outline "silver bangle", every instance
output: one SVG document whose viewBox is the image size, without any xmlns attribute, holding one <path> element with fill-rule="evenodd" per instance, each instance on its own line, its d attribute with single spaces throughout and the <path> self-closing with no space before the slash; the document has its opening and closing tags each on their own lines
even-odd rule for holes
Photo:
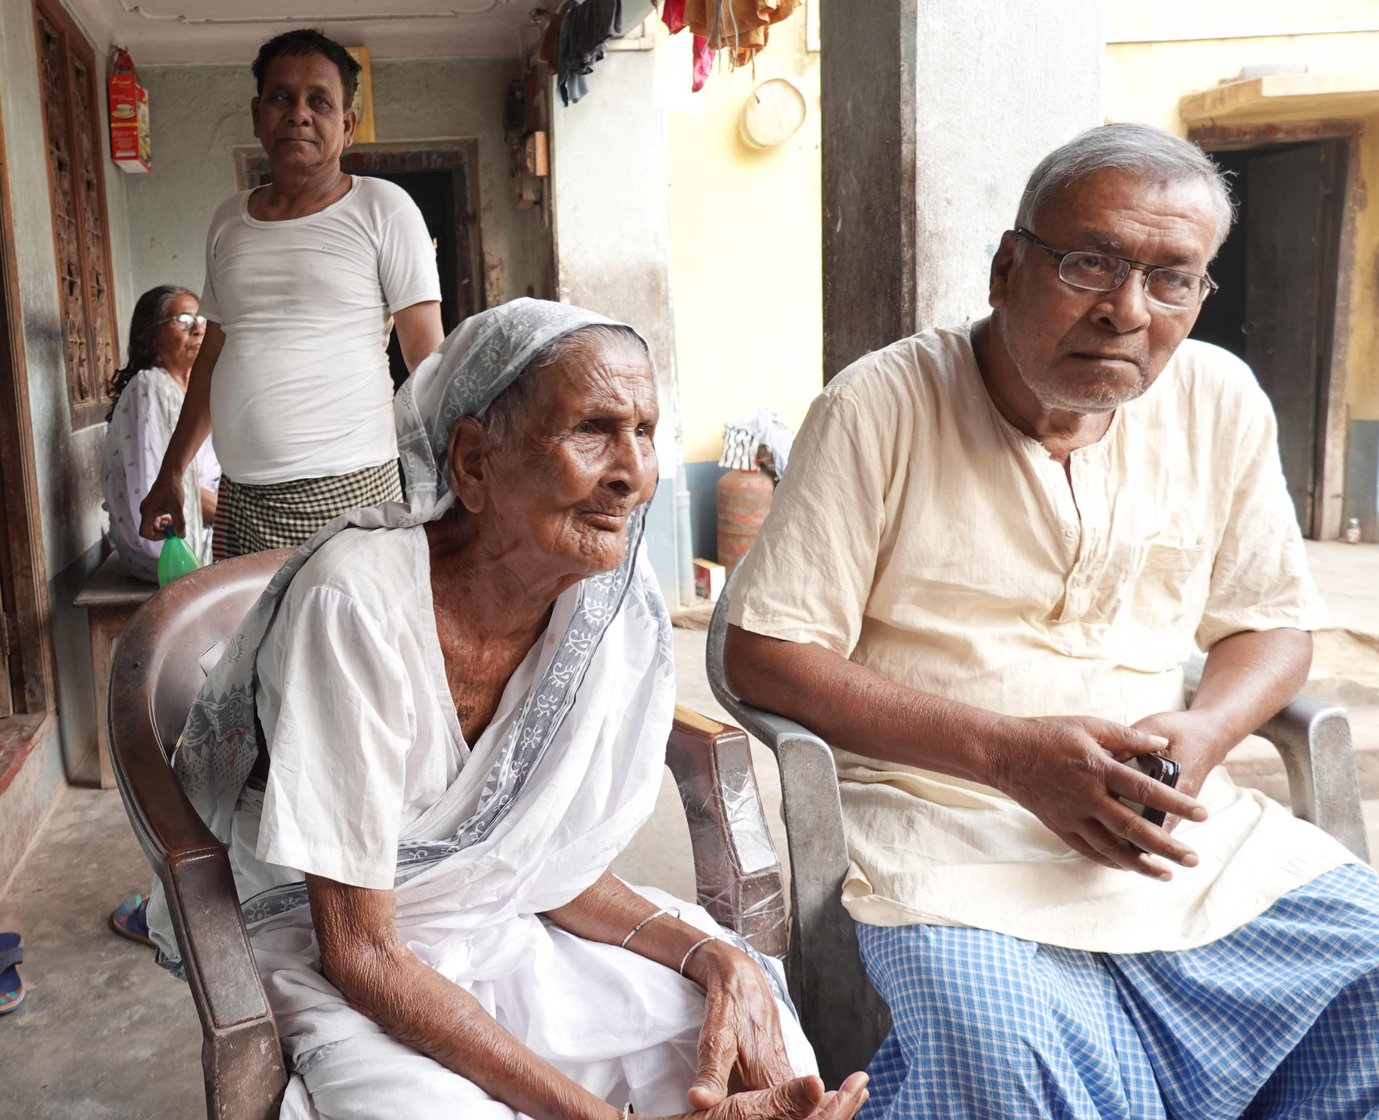
<svg viewBox="0 0 1379 1120">
<path fill-rule="evenodd" d="M 655 911 L 637 923 L 626 935 L 620 943 L 620 947 L 625 949 L 633 937 L 653 920 L 658 917 L 669 914 L 679 919 L 679 908 L 669 907 L 664 907 Z"/>
<path fill-rule="evenodd" d="M 678 971 L 684 977 L 684 969 L 690 958 L 695 952 L 709 942 L 723 939 L 721 934 L 715 933 L 704 937 L 691 946 L 684 955 L 680 963 Z"/>
<path fill-rule="evenodd" d="M 620 1120 L 628 1120 L 631 1112 L 631 1104 L 630 1100 L 623 1106 Z"/>
</svg>

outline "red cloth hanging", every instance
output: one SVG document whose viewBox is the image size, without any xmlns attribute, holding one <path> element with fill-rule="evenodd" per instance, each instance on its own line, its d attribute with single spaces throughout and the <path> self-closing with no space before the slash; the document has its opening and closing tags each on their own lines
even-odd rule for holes
<svg viewBox="0 0 1379 1120">
<path fill-rule="evenodd" d="M 664 0 L 661 15 L 662 20 L 671 34 L 676 34 L 686 26 L 685 14 L 686 0 Z"/>
</svg>

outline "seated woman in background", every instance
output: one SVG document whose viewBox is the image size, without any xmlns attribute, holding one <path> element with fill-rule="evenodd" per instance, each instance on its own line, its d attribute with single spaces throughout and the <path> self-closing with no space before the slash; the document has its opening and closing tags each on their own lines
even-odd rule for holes
<svg viewBox="0 0 1379 1120">
<path fill-rule="evenodd" d="M 146 291 L 135 304 L 128 337 L 129 356 L 126 366 L 116 372 L 109 391 L 112 403 L 105 443 L 101 488 L 110 517 L 110 534 L 125 569 L 135 577 L 155 582 L 160 543 L 139 536 L 139 506 L 157 474 L 181 410 L 190 371 L 204 336 L 206 320 L 200 316 L 197 296 L 183 288 L 164 285 Z M 210 563 L 210 537 L 221 470 L 208 437 L 188 469 L 186 479 L 186 542 L 202 563 Z"/>
<path fill-rule="evenodd" d="M 228 847 L 246 923 L 292 1072 L 280 1115 L 293 1120 L 350 1118 L 604 1120 L 672 1113 L 712 1120 L 848 1120 L 865 1099 L 865 1074 L 825 1095 L 809 1048 L 785 998 L 780 969 L 724 934 L 701 908 L 616 879 L 607 868 L 654 810 L 675 701 L 669 618 L 641 542 L 646 504 L 657 484 L 655 388 L 647 345 L 632 329 L 564 304 L 524 299 L 472 316 L 420 365 L 394 402 L 409 501 L 345 513 L 289 559 L 249 614 L 193 705 L 173 767 L 198 811 Z M 179 951 L 160 888 L 148 907 L 153 937 L 171 968 Z"/>
</svg>

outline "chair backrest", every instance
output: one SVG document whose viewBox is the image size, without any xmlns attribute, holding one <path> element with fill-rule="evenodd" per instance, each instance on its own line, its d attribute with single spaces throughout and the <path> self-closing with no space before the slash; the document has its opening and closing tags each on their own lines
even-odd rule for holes
<svg viewBox="0 0 1379 1120">
<path fill-rule="evenodd" d="M 865 1068 L 890 1028 L 889 1011 L 868 980 L 860 958 L 854 922 L 841 903 L 841 886 L 849 865 L 833 753 L 821 739 L 794 722 L 746 703 L 732 691 L 725 677 L 723 654 L 728 626 L 727 618 L 738 573 L 735 568 L 725 583 L 710 623 L 706 651 L 706 669 L 712 692 L 736 722 L 774 751 L 779 769 L 791 870 L 789 940 L 787 971 L 792 996 L 827 1083 L 834 1087 L 851 1072 Z"/>
<path fill-rule="evenodd" d="M 191 573 L 157 592 L 135 614 L 122 635 L 112 665 L 107 716 L 112 766 L 132 827 L 163 886 L 203 1031 L 203 1066 L 209 1116 L 217 1120 L 265 1120 L 276 1117 L 286 1079 L 276 1028 L 255 965 L 240 912 L 227 855 L 187 800 L 168 763 L 189 708 L 207 673 L 202 660 L 214 646 L 231 638 L 242 619 L 291 550 L 234 558 Z"/>
<path fill-rule="evenodd" d="M 281 550 L 237 558 L 195 571 L 159 590 L 137 611 L 122 634 L 112 664 L 107 711 L 113 768 L 131 818 L 138 811 L 135 829 L 155 870 L 169 850 L 160 845 L 151 851 L 148 841 L 165 832 L 179 841 L 187 840 L 188 812 L 199 827 L 201 823 L 180 792 L 167 761 L 181 733 L 189 709 L 207 674 L 200 661 L 218 644 L 231 639 L 244 615 L 292 550 Z"/>
</svg>

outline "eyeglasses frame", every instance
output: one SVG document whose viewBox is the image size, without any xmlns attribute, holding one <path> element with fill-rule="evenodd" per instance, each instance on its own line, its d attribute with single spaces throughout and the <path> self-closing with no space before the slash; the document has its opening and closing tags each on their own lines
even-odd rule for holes
<svg viewBox="0 0 1379 1120">
<path fill-rule="evenodd" d="M 189 331 L 195 326 L 199 326 L 203 331 L 206 327 L 208 320 L 206 316 L 198 313 L 181 312 L 164 318 L 158 321 L 159 326 L 169 323 L 177 323 L 177 320 L 183 315 L 191 315 L 194 320 L 193 324 L 186 326 L 178 323 L 179 329 Z"/>
<path fill-rule="evenodd" d="M 1086 291 L 1113 292 L 1120 289 L 1133 271 L 1140 271 L 1143 277 L 1142 284 L 1146 299 L 1158 307 L 1171 311 L 1186 311 L 1200 306 L 1210 294 L 1219 290 L 1219 286 L 1208 273 L 1196 274 L 1183 269 L 1160 265 L 1093 249 L 1056 250 L 1041 240 L 1028 229 L 1018 225 L 1012 232 L 1018 237 L 1023 238 L 1048 254 L 1059 264 L 1059 280 L 1077 290 Z M 1100 256 L 1117 261 L 1126 266 L 1126 272 L 1114 287 L 1107 289 L 1088 288 L 1067 279 L 1062 273 L 1062 265 L 1065 258 L 1078 253 Z M 1158 271 L 1174 272 L 1181 275 L 1193 277 L 1199 281 L 1199 297 L 1196 304 L 1182 306 L 1164 303 L 1151 295 L 1148 287 L 1150 275 Z"/>
</svg>

